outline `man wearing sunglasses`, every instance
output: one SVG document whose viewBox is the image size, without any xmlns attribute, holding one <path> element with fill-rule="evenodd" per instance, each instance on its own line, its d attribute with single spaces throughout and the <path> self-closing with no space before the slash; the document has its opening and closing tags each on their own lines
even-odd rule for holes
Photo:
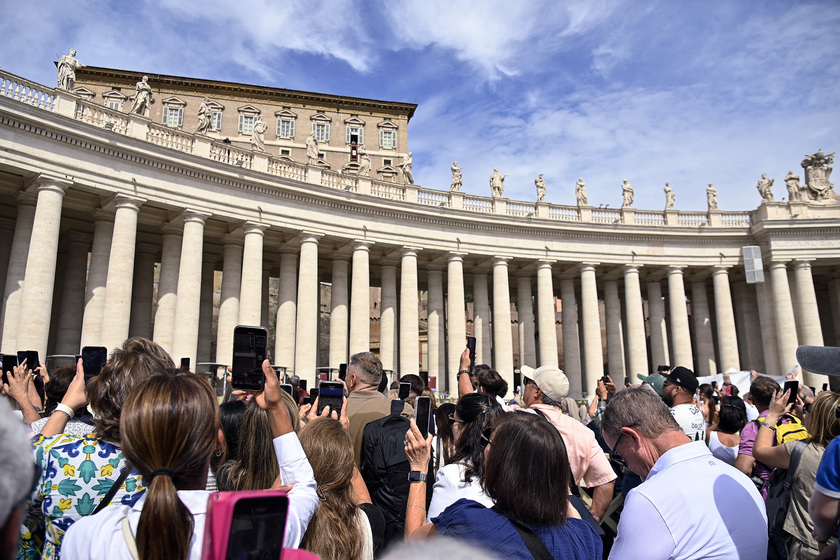
<svg viewBox="0 0 840 560">
<path fill-rule="evenodd" d="M 747 477 L 710 453 L 704 441 L 692 441 L 682 430 L 667 407 L 656 394 L 644 387 L 632 387 L 619 392 L 609 402 L 604 412 L 601 431 L 613 455 L 620 455 L 631 469 L 645 481 L 628 493 L 618 528 L 618 535 L 610 555 L 611 559 L 665 560 L 716 559 L 765 560 L 767 551 L 767 522 L 764 503 L 756 488 Z"/>
</svg>

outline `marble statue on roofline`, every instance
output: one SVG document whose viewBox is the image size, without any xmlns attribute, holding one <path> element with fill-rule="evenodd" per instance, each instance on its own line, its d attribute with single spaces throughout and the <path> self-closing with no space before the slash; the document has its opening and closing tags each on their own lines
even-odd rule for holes
<svg viewBox="0 0 840 560">
<path fill-rule="evenodd" d="M 586 186 L 585 182 L 582 177 L 577 180 L 575 189 L 577 204 L 579 206 L 588 206 L 588 199 L 586 191 Z"/>
<path fill-rule="evenodd" d="M 254 122 L 251 140 L 256 150 L 263 152 L 265 151 L 265 144 L 264 135 L 267 130 L 267 124 L 262 120 L 262 116 L 258 115 L 255 122 Z"/>
<path fill-rule="evenodd" d="M 452 179 L 450 189 L 451 192 L 460 192 L 460 189 L 463 185 L 462 172 L 460 167 L 457 161 L 454 161 L 452 167 L 451 165 Z"/>
<path fill-rule="evenodd" d="M 503 196 L 504 188 L 504 181 L 508 174 L 502 175 L 498 170 L 498 168 L 494 168 L 494 170 L 490 177 L 490 185 L 493 198 L 499 198 Z"/>
<path fill-rule="evenodd" d="M 69 91 L 74 90 L 76 75 L 76 70 L 85 66 L 75 58 L 77 51 L 74 49 L 70 49 L 69 54 L 61 57 L 57 65 L 57 88 Z"/>
<path fill-rule="evenodd" d="M 145 116 L 153 102 L 151 86 L 148 83 L 148 76 L 144 75 L 141 80 L 137 82 L 135 89 L 135 95 L 131 112 L 132 113 Z"/>
<path fill-rule="evenodd" d="M 802 194 L 800 188 L 800 177 L 794 174 L 791 169 L 785 177 L 785 182 L 788 192 L 788 201 L 798 201 L 802 200 Z"/>
<path fill-rule="evenodd" d="M 358 171 L 358 175 L 363 176 L 369 176 L 371 167 L 371 160 L 369 155 L 365 152 L 361 152 L 360 157 L 360 166 Z"/>
<path fill-rule="evenodd" d="M 773 202 L 774 198 L 772 190 L 772 186 L 774 183 L 774 179 L 768 179 L 766 173 L 763 173 L 760 180 L 757 183 L 757 188 L 761 196 L 763 202 Z"/>
<path fill-rule="evenodd" d="M 834 152 L 826 154 L 821 149 L 814 154 L 806 154 L 805 159 L 801 163 L 805 173 L 806 187 L 803 191 L 807 194 L 809 199 L 815 201 L 823 201 L 831 199 L 835 200 L 840 198 L 833 190 L 833 184 L 828 180 L 833 170 Z"/>
<path fill-rule="evenodd" d="M 319 142 L 313 131 L 307 138 L 306 143 L 307 158 L 309 164 L 317 164 L 319 156 Z"/>
<path fill-rule="evenodd" d="M 631 207 L 634 201 L 634 190 L 631 184 L 625 178 L 622 185 L 622 193 L 623 199 L 622 208 L 627 208 Z"/>
<path fill-rule="evenodd" d="M 666 181 L 665 185 L 664 190 L 666 198 L 666 203 L 665 210 L 672 210 L 674 206 L 675 202 L 675 193 L 673 189 L 669 185 Z"/>
<path fill-rule="evenodd" d="M 706 189 L 708 208 L 710 211 L 714 210 L 718 210 L 717 191 L 714 187 L 712 183 L 709 183 L 707 189 Z"/>
<path fill-rule="evenodd" d="M 404 156 L 403 161 L 400 165 L 401 170 L 402 169 L 406 184 L 414 184 L 412 170 L 413 159 L 412 156 L 412 152 L 408 152 L 407 156 Z"/>
<path fill-rule="evenodd" d="M 210 105 L 210 101 L 208 97 L 204 97 L 198 111 L 198 125 L 195 132 L 199 134 L 205 134 L 210 130 L 212 123 L 212 111 Z"/>
<path fill-rule="evenodd" d="M 535 186 L 536 186 L 538 202 L 543 202 L 546 192 L 546 183 L 543 178 L 543 174 L 540 174 L 538 178 L 535 179 Z"/>
</svg>

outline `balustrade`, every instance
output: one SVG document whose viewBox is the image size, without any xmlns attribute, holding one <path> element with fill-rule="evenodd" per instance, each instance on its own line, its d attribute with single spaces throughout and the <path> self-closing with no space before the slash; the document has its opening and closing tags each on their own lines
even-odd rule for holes
<svg viewBox="0 0 840 560">
<path fill-rule="evenodd" d="M 195 142 L 195 135 L 187 133 L 162 125 L 154 123 L 148 123 L 148 128 L 146 140 L 154 144 L 187 153 L 193 153 Z"/>
</svg>

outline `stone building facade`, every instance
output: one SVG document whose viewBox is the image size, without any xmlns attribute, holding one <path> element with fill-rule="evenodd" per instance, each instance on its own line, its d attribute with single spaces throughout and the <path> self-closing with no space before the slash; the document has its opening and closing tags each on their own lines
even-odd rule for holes
<svg viewBox="0 0 840 560">
<path fill-rule="evenodd" d="M 411 374 L 425 369 L 441 391 L 452 388 L 468 330 L 478 338 L 478 361 L 493 365 L 510 383 L 519 364 L 562 366 L 577 392 L 591 392 L 605 370 L 619 378 L 648 372 L 658 364 L 687 365 L 703 375 L 735 368 L 784 373 L 794 365 L 797 344 L 837 344 L 840 329 L 840 207 L 832 190 L 822 185 L 821 195 L 785 202 L 764 201 L 756 210 L 692 212 L 559 206 L 429 189 L 374 172 L 383 162 L 374 161 L 369 176 L 347 167 L 349 147 L 339 141 L 321 161 L 308 161 L 300 137 L 284 140 L 265 132 L 265 150 L 253 148 L 228 118 L 249 106 L 273 117 L 289 108 L 306 132 L 320 109 L 284 98 L 272 104 L 269 88 L 225 84 L 229 99 L 206 83 L 182 78 L 149 79 L 156 92 L 149 117 L 102 104 L 117 91 L 128 104 L 135 73 L 87 68 L 73 92 L 57 90 L 0 71 L 0 283 L 3 287 L 2 353 L 34 348 L 43 354 L 76 354 L 83 345 L 119 346 L 128 335 L 152 336 L 177 358 L 229 364 L 235 324 L 274 324 L 273 362 L 313 382 L 317 368 L 335 368 L 351 354 L 371 348 L 373 338 L 385 369 Z M 324 113 L 341 126 L 354 114 L 373 129 L 386 120 L 396 124 L 399 134 L 395 156 L 407 151 L 406 127 L 414 106 L 358 99 L 358 105 Z M 192 107 L 205 96 L 225 107 L 219 134 L 194 134 Z M 759 247 L 764 282 L 748 283 L 743 247 Z M 164 102 L 177 107 L 174 98 L 184 103 L 183 125 L 162 125 Z M 826 179 L 831 161 L 809 174 Z M 824 378 L 806 373 L 806 384 L 820 385 Z"/>
</svg>

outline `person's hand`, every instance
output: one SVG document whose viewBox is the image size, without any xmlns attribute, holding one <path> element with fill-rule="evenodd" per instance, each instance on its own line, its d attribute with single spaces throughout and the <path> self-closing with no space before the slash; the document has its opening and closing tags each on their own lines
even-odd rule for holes
<svg viewBox="0 0 840 560">
<path fill-rule="evenodd" d="M 421 471 L 426 474 L 431 456 L 431 450 L 430 452 L 432 438 L 431 434 L 424 440 L 416 424 L 415 418 L 410 420 L 410 427 L 406 434 L 405 443 L 405 450 L 409 460 L 411 470 Z"/>
<path fill-rule="evenodd" d="M 614 396 L 616 394 L 617 390 L 617 389 L 614 383 L 609 375 L 605 376 L 607 381 L 604 384 L 606 389 L 610 396 Z"/>
<path fill-rule="evenodd" d="M 12 371 L 7 374 L 7 383 L 3 385 L 3 392 L 19 402 L 25 402 L 28 398 L 28 391 L 30 382 L 32 378 L 32 371 L 22 366 L 14 366 Z"/>
<path fill-rule="evenodd" d="M 44 384 L 48 383 L 50 380 L 50 375 L 45 365 L 42 361 L 35 371 L 42 377 Z"/>
<path fill-rule="evenodd" d="M 469 348 L 465 348 L 460 357 L 459 364 L 459 371 L 466 370 L 470 370 L 470 353 Z"/>
<path fill-rule="evenodd" d="M 765 419 L 768 423 L 773 424 L 784 414 L 789 411 L 793 405 L 787 403 L 790 393 L 790 389 L 782 393 L 775 391 L 771 400 L 768 412 Z"/>
<path fill-rule="evenodd" d="M 786 380 L 796 380 L 799 374 L 799 366 L 797 365 L 792 368 L 792 370 L 787 374 L 786 375 Z"/>
<path fill-rule="evenodd" d="M 758 374 L 756 370 L 751 370 L 750 373 L 752 382 L 753 381 L 758 378 Z"/>
<path fill-rule="evenodd" d="M 836 542 L 831 545 L 827 546 L 825 542 L 818 542 L 818 546 L 820 553 L 813 560 L 832 560 L 836 557 L 838 546 Z"/>
<path fill-rule="evenodd" d="M 85 391 L 85 383 L 83 362 L 80 358 L 77 363 L 77 370 L 75 375 L 63 397 L 61 403 L 69 406 L 73 411 L 83 407 L 88 403 Z"/>
<path fill-rule="evenodd" d="M 793 415 L 800 419 L 804 419 L 804 406 L 805 402 L 802 398 L 801 395 L 797 395 L 797 398 L 792 410 L 791 411 Z"/>
<path fill-rule="evenodd" d="M 347 397 L 344 397 L 342 405 L 341 412 L 338 419 L 344 429 L 349 432 L 350 422 L 349 424 L 349 419 L 347 415 L 347 406 L 348 402 Z"/>
<path fill-rule="evenodd" d="M 300 421 L 302 425 L 305 425 L 308 420 L 308 414 L 313 407 L 313 404 L 305 404 L 300 407 L 298 412 Z M 316 400 L 317 402 L 317 397 Z"/>
<path fill-rule="evenodd" d="M 723 375 L 724 385 L 731 385 L 732 383 L 730 374 L 726 372 L 724 372 Z"/>
<path fill-rule="evenodd" d="M 602 379 L 599 379 L 597 383 L 596 394 L 598 399 L 605 400 L 607 397 L 607 389 Z"/>
</svg>

